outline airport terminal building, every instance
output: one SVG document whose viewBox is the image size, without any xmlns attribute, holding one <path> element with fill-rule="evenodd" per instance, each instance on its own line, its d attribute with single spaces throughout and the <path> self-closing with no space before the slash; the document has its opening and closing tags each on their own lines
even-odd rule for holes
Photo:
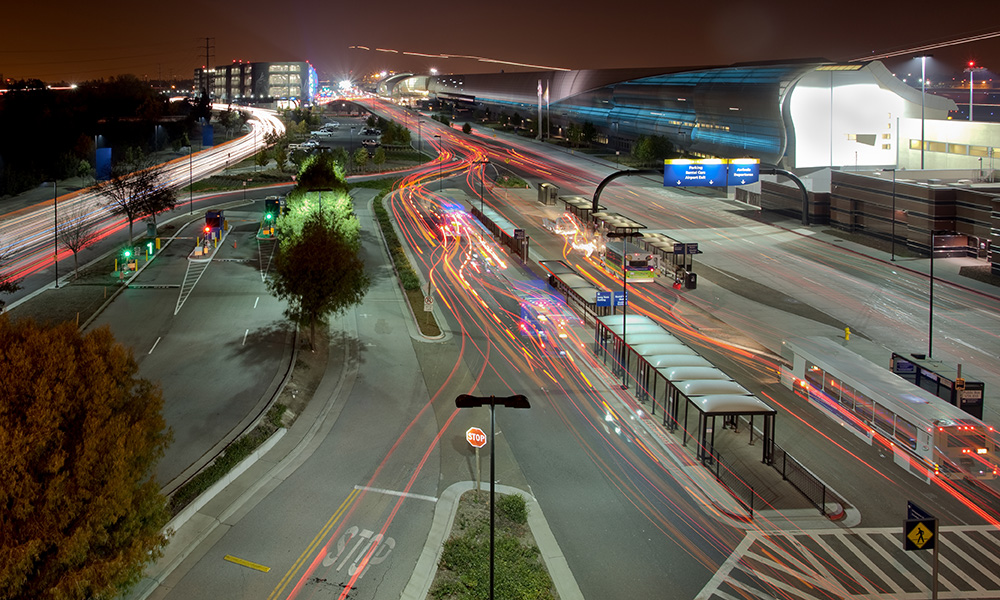
<svg viewBox="0 0 1000 600">
<path fill-rule="evenodd" d="M 380 83 L 379 93 L 391 97 L 447 100 L 476 110 L 514 114 L 542 125 L 542 132 L 559 136 L 560 128 L 589 122 L 597 129 L 599 142 L 626 152 L 640 135 L 662 135 L 688 157 L 752 158 L 794 172 L 809 190 L 809 220 L 886 238 L 894 234 L 897 242 L 926 253 L 933 243 L 936 251 L 992 259 L 993 239 L 1000 245 L 1000 187 L 993 185 L 994 159 L 1000 152 L 1000 124 L 948 120 L 948 114 L 957 108 L 954 101 L 913 88 L 896 78 L 881 62 L 841 63 L 813 60 L 691 68 L 659 68 L 528 72 L 425 76 L 397 75 Z M 766 208 L 801 214 L 802 199 L 799 190 L 774 177 L 735 191 L 738 199 Z M 1000 275 L 1000 247 L 993 269 Z"/>
</svg>

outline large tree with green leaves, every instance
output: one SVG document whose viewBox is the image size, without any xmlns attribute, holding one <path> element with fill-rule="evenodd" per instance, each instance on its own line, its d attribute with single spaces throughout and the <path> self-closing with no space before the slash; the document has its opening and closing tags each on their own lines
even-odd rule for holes
<svg viewBox="0 0 1000 600">
<path fill-rule="evenodd" d="M 315 328 L 330 316 L 341 312 L 361 301 L 368 289 L 369 281 L 358 253 L 360 248 L 360 224 L 355 214 L 342 168 L 329 152 L 307 158 L 298 174 L 296 187 L 286 196 L 287 212 L 277 219 L 276 228 L 279 241 L 278 251 L 273 263 L 273 274 L 268 283 L 270 291 L 277 297 L 288 302 L 285 314 L 289 319 L 310 330 L 310 343 L 315 347 Z"/>
<path fill-rule="evenodd" d="M 167 541 L 161 533 L 170 516 L 152 471 L 168 444 L 170 436 L 161 413 L 163 398 L 159 387 L 137 376 L 138 366 L 130 351 L 116 342 L 107 327 L 82 335 L 71 322 L 48 328 L 28 320 L 12 321 L 5 317 L 0 319 L 0 430 L 0 527 L 0 596 L 6 599 L 58 598 L 63 599 L 113 598 L 140 578 L 144 565 L 159 557 Z"/>
<path fill-rule="evenodd" d="M 269 289 L 278 298 L 289 303 L 283 314 L 301 326 L 308 327 L 310 343 L 315 350 L 316 327 L 325 322 L 328 317 L 337 314 L 361 302 L 370 284 L 356 244 L 343 235 L 333 220 L 316 213 L 310 213 L 299 234 L 289 238 L 282 237 L 279 243 L 279 250 L 273 262 L 273 275 L 268 282 Z"/>
</svg>

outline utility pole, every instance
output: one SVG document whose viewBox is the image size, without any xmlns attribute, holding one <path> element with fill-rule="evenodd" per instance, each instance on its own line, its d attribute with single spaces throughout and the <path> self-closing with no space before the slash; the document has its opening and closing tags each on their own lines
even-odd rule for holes
<svg viewBox="0 0 1000 600">
<path fill-rule="evenodd" d="M 215 48 L 214 44 L 215 38 L 213 37 L 204 37 L 204 65 L 202 71 L 203 80 L 202 83 L 202 92 L 206 99 L 209 95 L 210 84 L 209 86 L 208 71 L 210 68 L 213 52 Z"/>
</svg>

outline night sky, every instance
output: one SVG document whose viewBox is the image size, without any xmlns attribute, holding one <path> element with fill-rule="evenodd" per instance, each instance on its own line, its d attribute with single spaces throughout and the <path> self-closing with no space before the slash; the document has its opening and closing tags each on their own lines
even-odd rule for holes
<svg viewBox="0 0 1000 600">
<path fill-rule="evenodd" d="M 652 66 L 695 66 L 819 57 L 843 60 L 1000 30 L 1000 7 L 987 0 L 941 3 L 934 7 L 912 0 L 819 2 L 780 0 L 752 2 L 577 1 L 437 2 L 346 2 L 304 3 L 251 0 L 239 2 L 150 3 L 120 0 L 38 3 L 22 1 L 5 3 L 0 49 L 0 73 L 4 78 L 73 83 L 127 73 L 150 79 L 191 79 L 194 68 L 204 65 L 205 37 L 213 37 L 211 67 L 238 60 L 261 61 L 309 60 L 325 80 L 377 70 L 472 73 L 518 68 L 463 59 L 413 57 L 374 51 L 379 47 L 419 53 L 472 55 L 537 65 L 577 69 Z M 969 60 L 1000 71 L 1000 36 L 985 41 L 934 50 L 927 77 L 933 81 L 959 72 Z M 900 58 L 884 62 L 901 77 L 907 69 Z M 349 49 L 353 44 L 371 47 L 370 51 Z"/>
</svg>

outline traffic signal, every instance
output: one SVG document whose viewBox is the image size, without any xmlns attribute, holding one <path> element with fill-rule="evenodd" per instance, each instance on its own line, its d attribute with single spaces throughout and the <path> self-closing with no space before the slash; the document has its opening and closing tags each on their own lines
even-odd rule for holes
<svg viewBox="0 0 1000 600">
<path fill-rule="evenodd" d="M 206 235 L 209 235 L 211 232 L 211 227 L 210 225 L 206 225 L 204 228 L 204 231 Z"/>
<path fill-rule="evenodd" d="M 131 249 L 124 249 L 123 253 L 124 258 L 127 260 L 131 257 L 132 253 Z"/>
</svg>

